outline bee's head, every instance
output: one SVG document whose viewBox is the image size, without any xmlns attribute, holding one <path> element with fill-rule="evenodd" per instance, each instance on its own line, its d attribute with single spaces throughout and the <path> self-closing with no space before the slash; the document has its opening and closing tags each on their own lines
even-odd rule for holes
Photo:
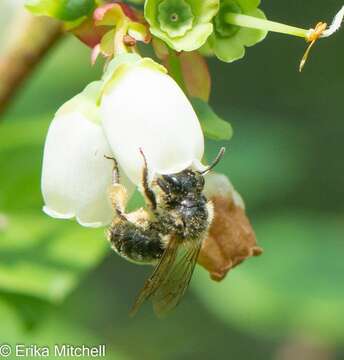
<svg viewBox="0 0 344 360">
<path fill-rule="evenodd" d="M 191 170 L 187 169 L 179 173 L 167 175 L 163 175 L 157 179 L 157 184 L 166 196 L 173 198 L 180 197 L 178 196 L 184 197 L 189 194 L 198 194 L 202 193 L 204 186 L 204 179 L 203 175 L 198 172 Z"/>
<path fill-rule="evenodd" d="M 211 165 L 203 171 L 198 171 L 187 169 L 181 172 L 175 174 L 163 175 L 157 179 L 157 184 L 167 198 L 174 199 L 180 197 L 184 197 L 192 194 L 197 195 L 201 194 L 204 188 L 205 183 L 204 176 L 212 170 L 218 163 L 224 154 L 226 148 L 221 148 L 219 153 Z"/>
</svg>

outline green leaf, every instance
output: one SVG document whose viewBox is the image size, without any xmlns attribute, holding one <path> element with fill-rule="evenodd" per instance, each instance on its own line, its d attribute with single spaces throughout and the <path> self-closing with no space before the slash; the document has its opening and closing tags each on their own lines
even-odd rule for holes
<svg viewBox="0 0 344 360">
<path fill-rule="evenodd" d="M 1 294 L 0 305 L 0 316 L 1 320 L 0 335 L 1 343 L 9 344 L 12 348 L 12 355 L 14 349 L 17 344 L 25 344 L 28 349 L 30 344 L 36 344 L 40 347 L 48 347 L 50 351 L 50 355 L 45 358 L 50 359 L 54 359 L 58 358 L 54 354 L 55 345 L 69 344 L 78 345 L 83 344 L 90 347 L 97 347 L 101 344 L 106 344 L 105 355 L 104 359 L 119 360 L 123 360 L 128 359 L 118 347 L 117 343 L 107 340 L 105 343 L 102 331 L 108 323 L 109 317 L 104 317 L 105 321 L 103 326 L 99 329 L 95 326 L 89 326 L 85 323 L 84 318 L 89 315 L 94 322 L 98 322 L 100 302 L 90 304 L 89 297 L 93 295 L 94 289 L 90 288 L 86 296 L 80 297 L 71 310 L 67 303 L 60 306 L 53 306 L 50 304 L 33 298 L 16 295 Z M 65 359 L 73 359 L 76 357 L 66 355 Z M 88 312 L 91 305 L 94 310 L 92 313 Z M 34 358 L 34 356 L 22 356 L 25 358 Z M 84 355 L 84 359 L 92 358 Z M 76 318 L 77 313 L 82 319 Z M 9 356 L 10 360 L 16 356 Z M 82 303 L 82 311 L 80 308 L 80 303 Z M 95 297 L 97 302 L 99 297 Z M 105 308 L 104 312 L 109 310 Z"/>
<path fill-rule="evenodd" d="M 260 211 L 261 207 L 265 208 L 273 206 L 284 208 L 294 203 L 292 199 L 297 197 L 297 201 L 301 201 L 301 206 L 308 206 L 307 199 L 302 200 L 302 194 L 304 190 L 304 182 L 308 181 L 308 158 L 313 156 L 311 151 L 308 155 L 309 150 L 298 146 L 304 135 L 297 132 L 297 126 L 282 116 L 278 122 L 275 117 L 264 114 L 256 114 L 232 108 L 230 110 L 223 108 L 224 115 L 233 117 L 233 126 L 238 136 L 234 136 L 230 145 L 230 153 L 216 166 L 216 171 L 229 175 L 235 188 L 243 195 L 249 211 Z M 215 158 L 219 150 L 218 144 L 214 142 L 207 142 L 207 159 Z"/>
<path fill-rule="evenodd" d="M 298 213 L 292 212 L 276 215 L 264 214 L 264 219 L 258 221 L 255 227 L 260 243 L 266 252 L 260 257 L 247 262 L 236 269 L 221 283 L 213 283 L 205 272 L 198 272 L 194 282 L 196 291 L 207 307 L 222 320 L 259 336 L 269 337 L 296 336 L 302 332 L 330 344 L 344 341 L 343 325 L 344 319 L 344 290 L 342 283 L 344 268 L 342 257 L 344 250 L 344 231 L 342 216 L 335 217 L 328 215 L 312 213 Z"/>
<path fill-rule="evenodd" d="M 84 273 L 98 264 L 105 257 L 108 247 L 102 230 L 86 229 L 73 222 L 64 222 L 51 219 L 43 214 L 29 214 L 14 215 L 5 213 L 6 221 L 0 232 L 0 290 L 13 293 L 27 294 L 54 302 L 60 302 L 77 286 Z"/>
<path fill-rule="evenodd" d="M 8 211 L 10 212 L 26 210 L 37 210 L 42 208 L 42 199 L 40 191 L 40 169 L 43 150 L 44 139 L 48 125 L 48 121 L 40 121 L 27 119 L 25 122 L 10 122 L 1 125 L 0 160 L 0 166 L 2 173 L 7 175 L 0 177 L 0 211 Z"/>
<path fill-rule="evenodd" d="M 20 317 L 21 321 L 21 328 L 26 331 L 31 331 L 48 315 L 50 311 L 56 308 L 53 304 L 41 299 L 31 296 L 14 293 L 0 292 L 0 297 L 8 303 L 12 305 L 15 310 Z M 4 336 L 1 337 L 4 338 Z"/>
<path fill-rule="evenodd" d="M 194 108 L 196 112 L 200 122 L 205 135 L 207 138 L 215 140 L 230 140 L 233 134 L 232 126 L 226 121 L 221 118 L 216 114 L 214 112 L 208 103 L 198 98 L 193 98 L 191 101 Z"/>
<path fill-rule="evenodd" d="M 1 320 L 0 333 L 1 344 L 2 342 L 8 343 L 13 342 L 17 340 L 17 335 L 22 329 L 22 324 L 17 312 L 15 306 L 7 301 L 1 297 L 0 300 L 0 316 Z"/>
<path fill-rule="evenodd" d="M 60 1 L 52 0 L 26 0 L 26 6 L 28 10 L 37 15 L 46 15 L 60 20 L 67 21 L 71 21 L 75 20 L 84 16 L 88 16 L 94 9 L 96 4 L 94 0 L 58 0 Z"/>
<path fill-rule="evenodd" d="M 61 311 L 54 313 L 46 319 L 36 331 L 24 334 L 23 334 L 18 338 L 17 343 L 36 344 L 44 345 L 49 347 L 51 354 L 46 359 L 54 360 L 60 358 L 54 355 L 54 349 L 56 344 L 72 344 L 76 346 L 80 346 L 83 344 L 88 347 L 98 347 L 101 345 L 105 344 L 105 356 L 103 357 L 99 356 L 99 358 L 110 360 L 123 360 L 130 359 L 119 349 L 120 347 L 117 343 L 109 344 L 112 339 L 104 339 L 99 332 L 100 332 L 95 324 L 92 328 L 88 328 L 81 322 L 78 323 L 69 318 L 63 311 L 65 309 L 61 309 Z M 86 352 L 84 356 L 67 356 L 62 358 L 69 360 L 72 360 L 76 358 L 91 359 L 98 358 L 95 356 L 88 356 Z M 93 317 L 97 319 L 97 314 L 94 313 Z M 77 307 L 74 312 L 78 312 Z"/>
</svg>

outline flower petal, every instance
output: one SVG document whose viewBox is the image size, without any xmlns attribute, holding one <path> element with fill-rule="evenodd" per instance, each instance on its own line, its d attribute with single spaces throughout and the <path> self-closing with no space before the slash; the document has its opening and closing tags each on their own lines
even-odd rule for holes
<svg viewBox="0 0 344 360">
<path fill-rule="evenodd" d="M 108 196 L 108 191 L 111 181 L 112 165 L 110 161 L 105 159 L 103 155 L 111 155 L 111 152 L 100 126 L 90 121 L 81 112 L 71 112 L 55 117 L 49 129 L 45 145 L 42 176 L 42 191 L 45 203 L 44 211 L 49 215 L 56 218 L 71 218 L 75 216 L 80 224 L 87 226 L 94 227 L 106 225 L 110 222 L 113 215 Z"/>
<path fill-rule="evenodd" d="M 209 23 L 204 24 L 199 24 L 193 27 L 184 37 L 176 38 L 172 41 L 168 38 L 162 39 L 170 46 L 179 52 L 184 51 L 192 51 L 196 50 L 202 46 L 206 41 L 213 31 L 213 25 Z M 152 33 L 154 33 L 152 28 Z"/>
<path fill-rule="evenodd" d="M 231 25 L 227 22 L 226 17 L 228 11 L 241 13 L 248 16 L 266 19 L 265 15 L 261 10 L 256 7 L 260 5 L 260 0 L 235 0 L 235 3 L 231 0 L 222 0 L 220 10 L 213 22 L 215 29 L 211 36 L 209 38 L 205 46 L 202 46 L 201 53 L 209 57 L 213 52 L 219 60 L 229 63 L 240 59 L 245 56 L 245 47 L 252 46 L 263 40 L 266 36 L 267 32 L 262 30 Z"/>
<path fill-rule="evenodd" d="M 152 0 L 147 0 L 145 3 L 145 17 L 149 24 L 151 33 L 165 42 L 172 48 L 179 52 L 182 51 L 192 51 L 197 49 L 203 45 L 213 30 L 213 27 L 211 23 L 212 18 L 215 16 L 219 8 L 219 0 L 205 0 L 201 1 L 197 0 L 187 0 L 177 3 L 186 5 L 190 8 L 193 17 L 192 26 L 191 28 L 184 28 L 185 24 L 181 22 L 179 27 L 175 32 L 171 33 L 167 31 L 165 26 L 160 26 L 166 22 L 161 22 L 161 16 L 163 15 L 166 19 L 170 14 L 161 14 L 162 10 L 166 9 L 166 7 L 161 5 L 168 3 L 172 3 L 172 1 Z M 178 32 L 179 36 L 175 36 Z"/>
<path fill-rule="evenodd" d="M 206 176 L 204 192 L 207 198 L 213 198 L 219 196 L 225 197 L 233 201 L 235 205 L 245 210 L 245 204 L 241 196 L 234 188 L 228 177 L 226 175 L 214 172 L 212 172 Z"/>
<path fill-rule="evenodd" d="M 240 42 L 247 47 L 252 46 L 256 44 L 265 39 L 266 36 L 268 32 L 266 31 L 256 29 L 244 28 L 240 28 L 240 29 L 236 35 Z M 255 9 L 247 13 L 247 15 L 263 19 L 267 19 L 264 13 L 259 9 Z"/>
<path fill-rule="evenodd" d="M 235 0 L 242 9 L 244 13 L 250 12 L 251 11 L 257 8 L 260 4 L 260 0 Z"/>
<path fill-rule="evenodd" d="M 152 173 L 173 173 L 181 171 L 202 159 L 204 148 L 204 137 L 198 119 L 189 101 L 173 79 L 161 71 L 154 62 L 143 59 L 135 64 L 116 70 L 120 73 L 115 80 L 109 80 L 109 85 L 105 86 L 101 103 L 101 110 L 103 117 L 103 125 L 107 139 L 120 164 L 132 182 L 137 184 L 141 183 L 143 160 L 139 150 L 142 149 L 148 161 L 148 166 Z"/>
<path fill-rule="evenodd" d="M 215 55 L 222 61 L 229 63 L 240 59 L 244 57 L 245 53 L 245 49 L 243 45 L 237 37 L 235 36 L 225 39 L 219 38 L 217 39 L 214 34 L 212 36 L 211 41 Z"/>
<path fill-rule="evenodd" d="M 211 200 L 214 206 L 214 218 L 210 227 L 208 236 L 203 242 L 198 261 L 204 268 L 208 270 L 213 280 L 217 281 L 221 281 L 229 271 L 251 256 L 258 256 L 262 254 L 262 250 L 257 244 L 255 235 L 249 220 L 246 215 L 243 201 L 240 196 L 235 190 L 227 177 L 224 175 L 216 173 L 211 173 L 206 179 L 205 193 L 208 199 Z"/>
</svg>

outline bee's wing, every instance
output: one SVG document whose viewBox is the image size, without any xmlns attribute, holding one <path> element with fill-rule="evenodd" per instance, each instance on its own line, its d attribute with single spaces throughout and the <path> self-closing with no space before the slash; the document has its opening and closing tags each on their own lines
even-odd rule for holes
<svg viewBox="0 0 344 360">
<path fill-rule="evenodd" d="M 180 243 L 178 239 L 172 236 L 159 262 L 155 268 L 152 274 L 146 281 L 143 288 L 140 292 L 130 312 L 131 317 L 135 314 L 144 301 L 151 297 L 165 281 L 172 267 L 176 260 L 177 256 L 178 248 Z"/>
<path fill-rule="evenodd" d="M 174 263 L 160 285 L 153 293 L 152 299 L 154 310 L 158 316 L 162 316 L 177 306 L 179 303 L 189 285 L 197 260 L 201 246 L 201 241 L 196 241 L 189 244 L 189 246 L 185 249 L 183 251 L 179 258 L 176 257 Z"/>
</svg>

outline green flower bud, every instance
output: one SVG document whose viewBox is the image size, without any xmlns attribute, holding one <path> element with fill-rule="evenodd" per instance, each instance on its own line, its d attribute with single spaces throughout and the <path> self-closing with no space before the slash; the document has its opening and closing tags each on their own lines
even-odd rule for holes
<svg viewBox="0 0 344 360">
<path fill-rule="evenodd" d="M 211 54 L 215 54 L 221 61 L 230 62 L 243 58 L 245 54 L 245 47 L 252 46 L 261 41 L 265 38 L 267 31 L 233 25 L 229 19 L 233 14 L 240 14 L 262 19 L 266 19 L 264 14 L 258 7 L 261 0 L 220 0 L 220 9 L 213 21 L 214 31 L 208 40 L 207 44 L 202 49 L 204 53 Z"/>
<path fill-rule="evenodd" d="M 147 0 L 145 4 L 145 17 L 150 25 L 150 30 L 153 35 L 166 42 L 169 46 L 177 51 L 192 51 L 201 47 L 206 41 L 213 31 L 213 26 L 211 22 L 213 18 L 216 14 L 219 8 L 219 0 L 206 0 L 202 1 L 196 0 Z"/>
</svg>

